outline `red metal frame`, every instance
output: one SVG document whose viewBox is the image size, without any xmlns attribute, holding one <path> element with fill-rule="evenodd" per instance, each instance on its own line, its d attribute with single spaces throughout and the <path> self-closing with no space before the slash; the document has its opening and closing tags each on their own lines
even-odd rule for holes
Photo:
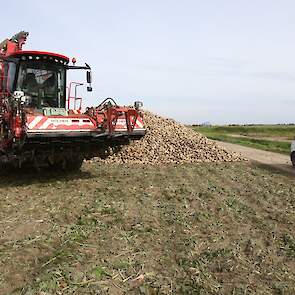
<svg viewBox="0 0 295 295">
<path fill-rule="evenodd" d="M 10 39 L 8 39 L 1 43 L 0 51 L 0 55 L 9 56 L 19 51 L 22 51 L 22 47 L 25 43 L 28 35 L 30 33 L 22 31 L 21 31 Z"/>
<path fill-rule="evenodd" d="M 126 107 L 122 107 L 114 106 L 112 107 L 106 107 L 106 109 L 102 111 L 103 110 L 98 110 L 96 113 L 96 117 L 98 122 L 105 122 L 105 129 L 107 129 L 109 134 L 112 135 L 116 131 L 116 127 L 118 119 L 123 119 L 123 117 L 126 121 L 127 132 L 131 134 L 134 130 L 136 123 L 137 120 L 140 115 L 138 110 Z"/>
<path fill-rule="evenodd" d="M 73 110 L 77 110 L 76 105 L 77 107 L 77 103 L 79 100 L 80 104 L 78 110 L 81 110 L 82 108 L 82 97 L 77 97 L 77 90 L 76 90 L 78 86 L 82 86 L 83 84 L 79 82 L 70 82 L 69 87 L 67 87 L 68 91 L 68 95 L 67 102 L 68 110 L 73 109 Z M 75 88 L 74 96 L 71 95 L 73 84 Z M 72 109 L 71 107 L 71 100 L 74 104 Z"/>
</svg>

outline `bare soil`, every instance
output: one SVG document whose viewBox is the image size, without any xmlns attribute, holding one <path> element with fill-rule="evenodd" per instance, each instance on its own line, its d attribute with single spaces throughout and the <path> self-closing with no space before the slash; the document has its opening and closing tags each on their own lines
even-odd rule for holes
<svg viewBox="0 0 295 295">
<path fill-rule="evenodd" d="M 25 171 L 6 173 L 0 179 L 0 294 L 222 294 L 295 294 L 295 288 L 295 195 L 294 178 L 261 168 L 253 163 L 220 163 L 171 165 L 162 166 L 85 163 L 80 173 L 64 175 L 53 172 L 34 173 Z"/>
<path fill-rule="evenodd" d="M 290 156 L 272 152 L 266 151 L 261 150 L 230 143 L 215 141 L 219 146 L 230 151 L 235 152 L 240 154 L 247 159 L 258 162 L 262 164 L 279 170 L 290 174 L 295 176 L 295 170 L 292 166 L 291 159 L 290 161 Z"/>
</svg>

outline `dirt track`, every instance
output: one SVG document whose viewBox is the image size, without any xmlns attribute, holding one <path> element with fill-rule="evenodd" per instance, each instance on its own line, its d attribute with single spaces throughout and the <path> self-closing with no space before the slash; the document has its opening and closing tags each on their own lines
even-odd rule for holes
<svg viewBox="0 0 295 295">
<path fill-rule="evenodd" d="M 292 166 L 289 156 L 277 153 L 265 151 L 248 147 L 242 146 L 237 144 L 233 144 L 229 143 L 216 141 L 218 145 L 230 151 L 236 152 L 241 154 L 249 160 L 258 162 L 263 165 L 266 165 L 272 168 L 278 169 L 285 172 L 295 175 L 295 170 Z"/>
</svg>

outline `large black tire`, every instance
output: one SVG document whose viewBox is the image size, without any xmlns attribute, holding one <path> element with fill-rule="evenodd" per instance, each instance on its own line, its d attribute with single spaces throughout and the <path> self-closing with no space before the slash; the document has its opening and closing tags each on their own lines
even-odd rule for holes
<svg viewBox="0 0 295 295">
<path fill-rule="evenodd" d="M 78 158 L 75 160 L 70 160 L 68 159 L 63 161 L 57 162 L 53 164 L 49 164 L 50 168 L 53 170 L 57 171 L 72 172 L 79 171 L 83 163 L 83 158 Z"/>
<path fill-rule="evenodd" d="M 291 155 L 291 161 L 294 168 L 295 168 L 295 152 L 292 152 Z"/>
<path fill-rule="evenodd" d="M 83 158 L 79 158 L 75 160 L 67 160 L 65 165 L 65 169 L 63 170 L 71 172 L 78 171 L 79 171 L 83 163 Z"/>
</svg>

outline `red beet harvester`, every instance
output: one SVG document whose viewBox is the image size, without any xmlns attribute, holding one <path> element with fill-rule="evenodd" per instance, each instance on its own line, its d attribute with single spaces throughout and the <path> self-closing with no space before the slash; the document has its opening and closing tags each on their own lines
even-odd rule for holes
<svg viewBox="0 0 295 295">
<path fill-rule="evenodd" d="M 37 51 L 23 51 L 22 47 L 27 39 L 28 33 L 23 31 L 0 43 L 0 163 L 10 163 L 18 167 L 25 163 L 31 164 L 38 168 L 44 166 L 48 166 L 69 170 L 75 170 L 80 168 L 84 159 L 88 159 L 96 156 L 105 157 L 110 147 L 114 148 L 128 143 L 132 140 L 137 140 L 144 136 L 146 132 L 143 121 L 143 116 L 140 110 L 142 103 L 137 101 L 132 107 L 118 106 L 112 98 L 107 98 L 99 105 L 95 107 L 89 107 L 82 113 L 82 98 L 77 96 L 77 89 L 83 83 L 71 82 L 67 85 L 67 72 L 73 70 L 86 70 L 88 87 L 87 91 L 92 91 L 91 82 L 91 69 L 89 65 L 81 66 L 76 66 L 73 58 L 73 65 L 69 65 L 69 58 L 60 54 Z"/>
</svg>

